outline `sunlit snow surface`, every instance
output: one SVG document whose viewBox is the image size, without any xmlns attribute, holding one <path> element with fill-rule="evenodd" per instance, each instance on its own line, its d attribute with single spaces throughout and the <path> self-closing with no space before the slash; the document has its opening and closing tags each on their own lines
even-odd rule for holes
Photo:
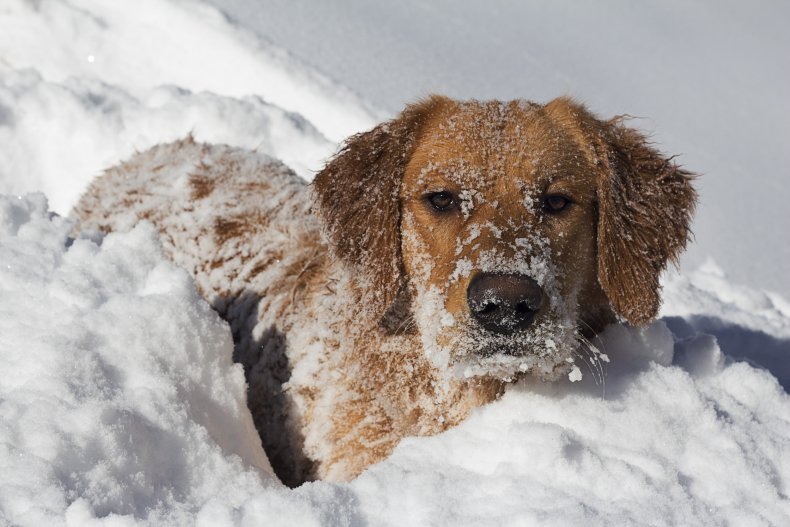
<svg viewBox="0 0 790 527">
<path fill-rule="evenodd" d="M 284 161 L 309 180 L 344 137 L 372 126 L 382 117 L 344 87 L 310 70 L 285 52 L 232 26 L 217 11 L 198 3 L 174 0 L 143 0 L 132 3 L 109 3 L 99 0 L 29 2 L 25 0 L 4 0 L 0 8 L 0 145 L 0 191 L 14 193 L 45 190 L 55 210 L 66 215 L 83 188 L 105 168 L 155 144 L 179 139 L 191 132 L 198 141 L 217 142 L 258 149 Z"/>
<path fill-rule="evenodd" d="M 7 196 L 0 200 L 0 478 L 0 522 L 16 525 L 84 525 L 94 518 L 110 526 L 143 523 L 222 525 L 247 524 L 354 525 L 718 525 L 726 520 L 741 525 L 783 525 L 790 517 L 790 504 L 784 493 L 790 479 L 790 399 L 770 372 L 723 357 L 713 336 L 694 333 L 677 342 L 662 320 L 645 329 L 610 326 L 598 344 L 611 359 L 603 379 L 589 371 L 579 383 L 526 381 L 511 388 L 500 401 L 479 410 L 461 425 L 437 437 L 406 439 L 390 457 L 345 486 L 314 482 L 291 492 L 271 477 L 245 405 L 242 367 L 232 364 L 229 329 L 198 296 L 188 275 L 165 260 L 153 227 L 144 224 L 129 233 L 111 234 L 102 240 L 68 239 L 72 223 L 48 212 L 42 194 L 23 198 Z M 670 298 L 690 292 L 727 315 L 720 322 L 729 332 L 746 336 L 752 331 L 725 321 L 743 311 L 738 304 L 721 299 L 738 291 L 719 282 L 720 294 L 705 289 L 705 270 L 691 280 L 668 283 Z M 784 316 L 762 326 L 774 332 L 776 342 L 787 344 L 788 319 Z M 777 308 L 765 305 L 767 315 L 780 316 Z M 746 316 L 755 326 L 760 316 L 753 311 Z"/>
<path fill-rule="evenodd" d="M 200 3 L 165 0 L 113 3 L 96 0 L 6 0 L 0 10 L 0 192 L 12 195 L 0 198 L 0 525 L 400 525 L 790 525 L 790 402 L 785 391 L 790 385 L 790 305 L 781 297 L 732 284 L 713 261 L 692 273 L 665 279 L 663 319 L 643 330 L 611 326 L 596 345 L 610 360 L 604 373 L 579 364 L 582 380 L 545 383 L 528 379 L 442 436 L 405 439 L 392 456 L 348 484 L 312 483 L 291 491 L 272 478 L 246 410 L 242 370 L 230 362 L 230 331 L 198 296 L 188 275 L 167 262 L 150 225 L 102 239 L 69 239 L 72 223 L 51 213 L 42 194 L 19 198 L 15 194 L 38 189 L 46 192 L 55 211 L 65 214 L 89 181 L 105 167 L 151 145 L 193 133 L 197 139 L 254 148 L 284 160 L 308 179 L 344 135 L 369 127 L 383 116 L 340 85 L 315 73 L 286 53 L 239 30 Z"/>
</svg>

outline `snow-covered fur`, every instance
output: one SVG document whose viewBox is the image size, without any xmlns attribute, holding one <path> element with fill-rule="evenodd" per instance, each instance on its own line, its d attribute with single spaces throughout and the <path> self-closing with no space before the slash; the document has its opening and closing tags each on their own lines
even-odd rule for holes
<svg viewBox="0 0 790 527">
<path fill-rule="evenodd" d="M 659 304 L 658 275 L 685 245 L 696 195 L 685 172 L 646 144 L 644 136 L 622 125 L 621 119 L 601 122 L 580 105 L 562 97 L 544 106 L 522 101 L 460 102 L 433 96 L 370 131 L 353 136 L 317 176 L 312 189 L 283 164 L 260 153 L 185 140 L 157 146 L 108 171 L 93 183 L 74 210 L 83 229 L 126 230 L 142 219 L 158 226 L 168 256 L 192 273 L 203 295 L 232 326 L 236 360 L 244 365 L 249 385 L 249 406 L 276 474 L 291 486 L 310 479 L 346 480 L 387 455 L 404 436 L 435 434 L 463 420 L 472 409 L 500 396 L 506 383 L 529 373 L 545 379 L 579 371 L 573 360 L 599 360 L 592 347 L 580 353 L 579 343 L 618 319 L 641 325 L 655 317 Z M 468 292 L 472 280 L 481 273 L 529 276 L 542 288 L 542 304 L 530 327 L 507 335 L 487 330 L 470 315 Z M 441 192 L 448 206 L 439 212 L 430 199 Z"/>
</svg>

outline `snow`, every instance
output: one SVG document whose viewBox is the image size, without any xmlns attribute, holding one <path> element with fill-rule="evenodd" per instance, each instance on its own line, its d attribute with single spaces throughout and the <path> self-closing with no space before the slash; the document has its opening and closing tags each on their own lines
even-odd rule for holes
<svg viewBox="0 0 790 527">
<path fill-rule="evenodd" d="M 110 4 L 97 0 L 27 2 L 23 0 L 9 0 L 0 9 L 0 140 L 6 146 L 0 154 L 0 184 L 5 193 L 46 192 L 55 210 L 66 215 L 88 182 L 101 170 L 155 144 L 174 140 L 192 132 L 196 139 L 259 149 L 282 159 L 309 180 L 342 138 L 373 125 L 379 117 L 351 92 L 310 69 L 284 52 L 228 23 L 220 14 L 208 6 L 175 0 L 146 0 L 129 4 Z"/>
<path fill-rule="evenodd" d="M 0 521 L 16 525 L 131 525 L 155 522 L 163 524 L 238 525 L 258 523 L 313 525 L 442 525 L 719 525 L 726 521 L 747 525 L 782 525 L 790 516 L 790 502 L 784 492 L 790 478 L 790 399 L 771 372 L 723 356 L 714 336 L 696 334 L 677 340 L 662 320 L 644 329 L 611 326 L 597 344 L 611 359 L 605 378 L 584 374 L 578 382 L 524 382 L 510 389 L 502 399 L 476 411 L 470 419 L 438 437 L 405 439 L 389 459 L 374 466 L 349 484 L 309 483 L 295 490 L 285 489 L 271 474 L 244 404 L 244 381 L 240 365 L 230 363 L 232 345 L 228 328 L 199 296 L 188 274 L 166 261 L 154 229 L 148 224 L 103 239 L 68 238 L 73 223 L 47 211 L 46 199 L 40 194 L 0 200 L 0 345 L 4 367 L 0 382 Z M 667 313 L 680 308 L 671 301 L 691 290 L 704 299 L 697 307 L 715 304 L 733 320 L 777 316 L 772 307 L 759 314 L 723 298 L 738 298 L 738 289 L 711 282 L 716 273 L 708 267 L 692 277 L 693 287 L 680 277 L 667 283 Z M 774 334 L 787 342 L 790 326 L 786 317 Z"/>
<path fill-rule="evenodd" d="M 206 5 L 182 0 L 144 0 L 126 5 L 108 4 L 99 0 L 45 0 L 38 2 L 8 0 L 1 13 L 0 55 L 4 66 L 11 69 L 35 68 L 49 81 L 61 82 L 72 76 L 100 80 L 108 84 L 124 86 L 134 94 L 162 85 L 175 85 L 194 92 L 207 91 L 224 96 L 239 97 L 255 94 L 288 111 L 297 111 L 312 122 L 326 136 L 335 142 L 371 123 L 371 114 L 364 103 L 346 88 L 326 78 L 261 38 L 229 23 L 221 13 Z"/>
<path fill-rule="evenodd" d="M 787 355 L 790 351 L 790 304 L 782 297 L 773 293 L 759 291 L 732 283 L 721 269 L 710 260 L 689 275 L 674 274 L 667 277 L 664 295 L 665 304 L 661 312 L 668 325 L 679 338 L 691 338 L 698 333 L 713 336 L 723 351 L 730 357 L 762 366 L 772 372 L 786 390 L 790 389 L 790 365 L 787 360 Z"/>
<path fill-rule="evenodd" d="M 156 231 L 148 224 L 126 234 L 108 236 L 100 245 L 89 239 L 68 240 L 73 223 L 48 213 L 44 195 L 36 194 L 24 199 L 4 196 L 0 202 L 2 229 L 0 280 L 0 344 L 4 365 L 0 385 L 2 491 L 0 495 L 0 519 L 16 524 L 45 525 L 64 515 L 136 515 L 178 517 L 202 505 L 211 498 L 237 501 L 240 489 L 274 484 L 275 479 L 259 444 L 246 403 L 246 392 L 242 367 L 231 362 L 232 344 L 229 329 L 200 297 L 186 272 L 165 260 Z M 207 468 L 201 472 L 188 469 L 198 464 Z"/>
<path fill-rule="evenodd" d="M 528 18 L 515 6 L 482 9 L 461 2 L 447 25 L 434 24 L 446 11 L 423 3 L 413 18 L 395 4 L 367 8 L 335 25 L 343 6 L 283 4 L 262 33 L 262 19 L 273 8 L 246 1 L 218 0 L 218 5 L 259 10 L 243 28 L 204 3 L 173 0 L 110 3 L 97 0 L 6 0 L 0 8 L 0 143 L 0 207 L 0 525 L 561 525 L 785 525 L 790 523 L 790 365 L 790 306 L 785 278 L 787 210 L 779 176 L 787 154 L 777 139 L 787 135 L 786 73 L 772 66 L 787 35 L 776 30 L 783 17 L 731 5 L 726 10 L 707 4 L 624 9 L 620 13 L 548 3 L 544 15 Z M 255 149 L 283 160 L 308 180 L 344 136 L 369 127 L 419 91 L 405 83 L 433 76 L 434 88 L 454 95 L 547 98 L 569 90 L 588 98 L 601 112 L 649 115 L 665 150 L 685 153 L 682 162 L 705 173 L 695 258 L 664 280 L 662 319 L 643 329 L 612 325 L 594 344 L 601 360 L 576 364 L 569 379 L 523 382 L 441 436 L 405 439 L 390 457 L 347 484 L 311 483 L 289 490 L 273 478 L 246 407 L 242 367 L 231 363 L 231 331 L 202 300 L 188 274 L 167 261 L 153 227 L 144 224 L 127 233 L 70 239 L 74 224 L 64 216 L 93 176 L 137 150 L 193 133 L 198 139 Z M 555 54 L 591 14 L 625 26 L 585 45 L 586 54 L 558 65 Z M 480 35 L 493 33 L 502 49 L 515 49 L 508 37 L 516 28 L 531 39 L 522 59 L 536 68 L 513 68 L 515 51 L 487 56 Z M 473 22 L 480 26 L 457 49 L 476 64 L 501 70 L 489 76 L 436 58 Z M 676 77 L 636 61 L 638 52 L 676 66 Z M 376 37 L 356 46 L 354 29 L 373 16 Z M 682 14 L 690 26 L 680 39 L 666 39 L 666 27 Z M 681 60 L 691 36 L 713 52 Z M 595 69 L 591 56 L 608 56 L 630 67 Z M 557 37 L 548 38 L 555 12 L 570 16 Z M 763 190 L 753 191 L 750 172 L 769 177 Z M 730 43 L 721 41 L 728 28 L 740 29 Z M 370 69 L 355 48 L 377 59 Z M 406 48 L 396 63 L 386 58 Z M 310 21 L 323 15 L 323 30 Z"/>
<path fill-rule="evenodd" d="M 141 150 L 159 143 L 179 139 L 190 133 L 204 141 L 233 144 L 267 152 L 285 161 L 307 179 L 335 147 L 300 115 L 289 113 L 255 96 L 229 98 L 207 92 L 194 93 L 172 86 L 162 86 L 143 91 L 138 99 L 124 89 L 94 80 L 70 77 L 61 83 L 46 81 L 38 71 L 23 70 L 0 74 L 0 119 L 13 124 L 0 127 L 0 140 L 7 147 L 0 151 L 0 182 L 5 192 L 18 194 L 33 190 L 43 190 L 52 197 L 54 210 L 66 214 L 89 182 L 104 169 Z M 76 130 L 73 123 L 82 123 Z"/>
</svg>

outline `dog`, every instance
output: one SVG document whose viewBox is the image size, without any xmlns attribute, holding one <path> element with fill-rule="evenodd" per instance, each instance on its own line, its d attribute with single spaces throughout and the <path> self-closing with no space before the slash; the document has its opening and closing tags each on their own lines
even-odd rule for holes
<svg viewBox="0 0 790 527">
<path fill-rule="evenodd" d="M 691 174 L 652 147 L 642 133 L 626 126 L 623 116 L 604 121 L 570 98 L 558 98 L 544 105 L 523 101 L 459 101 L 433 96 L 406 107 L 396 118 L 350 138 L 308 185 L 280 162 L 260 153 L 196 142 L 191 138 L 152 148 L 109 170 L 91 184 L 73 211 L 83 230 L 119 231 L 147 219 L 159 229 L 167 256 L 192 274 L 201 293 L 230 324 L 235 342 L 234 358 L 246 369 L 250 409 L 275 472 L 290 487 L 309 480 L 346 481 L 387 456 L 403 437 L 436 434 L 462 421 L 473 409 L 498 398 L 508 383 L 529 375 L 550 381 L 573 372 L 581 343 L 614 322 L 642 325 L 656 317 L 660 304 L 659 275 L 686 247 L 696 198 Z"/>
</svg>

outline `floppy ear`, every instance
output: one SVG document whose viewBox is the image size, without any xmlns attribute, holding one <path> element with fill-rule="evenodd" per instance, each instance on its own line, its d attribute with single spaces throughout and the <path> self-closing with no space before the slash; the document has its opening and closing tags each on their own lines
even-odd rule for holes
<svg viewBox="0 0 790 527">
<path fill-rule="evenodd" d="M 623 118 L 616 118 L 603 124 L 603 160 L 598 189 L 599 212 L 597 238 L 599 282 L 616 313 L 632 324 L 644 324 L 654 319 L 660 306 L 659 276 L 669 261 L 675 262 L 690 237 L 690 224 L 698 195 L 691 185 L 692 174 L 677 166 L 671 157 L 666 157 L 650 146 L 643 134 L 622 124 Z"/>
<path fill-rule="evenodd" d="M 399 192 L 403 175 L 421 126 L 429 117 L 434 109 L 446 99 L 434 96 L 426 100 L 409 106 L 396 118 L 381 124 L 369 131 L 350 137 L 339 152 L 316 177 L 313 183 L 316 195 L 316 204 L 334 255 L 348 263 L 359 280 L 365 302 L 372 307 L 377 318 L 381 318 L 395 299 L 404 284 L 401 252 Z"/>
</svg>

